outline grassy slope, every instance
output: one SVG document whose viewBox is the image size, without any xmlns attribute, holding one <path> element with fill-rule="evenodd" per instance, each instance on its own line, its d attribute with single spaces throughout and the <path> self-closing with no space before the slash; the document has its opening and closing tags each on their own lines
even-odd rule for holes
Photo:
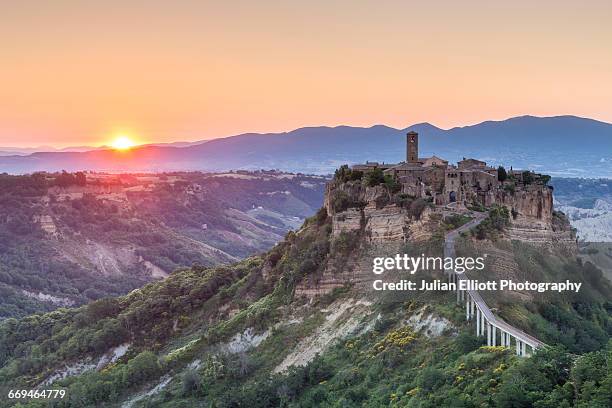
<svg viewBox="0 0 612 408">
<path fill-rule="evenodd" d="M 299 234 L 291 234 L 264 257 L 251 258 L 230 267 L 207 269 L 194 268 L 177 272 L 165 281 L 151 284 L 117 300 L 99 301 L 86 307 L 4 322 L 0 327 L 0 380 L 2 397 L 9 388 L 33 387 L 62 364 L 81 360 L 87 355 L 98 356 L 113 346 L 129 341 L 132 345 L 127 355 L 104 370 L 63 380 L 55 385 L 67 388 L 68 398 L 54 406 L 114 406 L 171 378 L 164 390 L 138 402 L 134 406 L 184 407 L 361 406 L 491 406 L 510 407 L 533 406 L 605 406 L 609 405 L 612 376 L 609 371 L 612 348 L 603 349 L 611 331 L 609 313 L 582 314 L 571 304 L 561 305 L 567 313 L 563 330 L 580 330 L 588 321 L 605 334 L 589 354 L 578 356 L 554 347 L 529 359 L 519 359 L 501 348 L 484 348 L 464 324 L 463 309 L 454 305 L 452 294 L 413 299 L 407 302 L 386 302 L 382 298 L 366 313 L 343 313 L 333 325 L 335 329 L 357 316 L 361 328 L 328 349 L 304 367 L 293 368 L 284 374 L 272 374 L 274 367 L 318 331 L 339 307 L 358 295 L 352 289 L 338 290 L 311 303 L 292 298 L 292 289 L 304 276 L 318 273 L 328 260 L 330 222 L 321 214 L 308 221 Z M 407 326 L 406 320 L 425 305 L 432 315 L 446 318 L 452 323 L 444 336 L 429 338 Z M 224 348 L 234 335 L 249 329 L 268 336 L 255 349 L 229 354 Z M 539 336 L 557 326 L 542 318 L 537 309 L 529 311 L 540 323 L 532 328 Z M 47 406 L 46 402 L 29 402 L 26 406 Z"/>
</svg>

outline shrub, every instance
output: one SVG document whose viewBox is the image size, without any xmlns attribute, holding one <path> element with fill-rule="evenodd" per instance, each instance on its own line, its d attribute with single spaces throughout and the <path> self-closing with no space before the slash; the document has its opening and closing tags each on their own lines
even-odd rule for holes
<svg viewBox="0 0 612 408">
<path fill-rule="evenodd" d="M 196 370 L 190 369 L 185 372 L 183 377 L 182 388 L 183 394 L 187 396 L 194 395 L 199 391 L 201 384 L 201 380 L 200 376 Z"/>
<path fill-rule="evenodd" d="M 351 201 L 347 193 L 340 190 L 336 190 L 332 195 L 331 199 L 333 211 L 336 213 L 342 212 L 348 209 L 351 205 Z"/>
<path fill-rule="evenodd" d="M 144 351 L 139 354 L 128 363 L 127 369 L 124 374 L 124 379 L 125 383 L 133 385 L 141 384 L 157 377 L 161 372 L 161 368 L 157 356 L 153 353 L 149 351 Z"/>
<path fill-rule="evenodd" d="M 456 344 L 457 350 L 465 354 L 477 349 L 483 344 L 483 340 L 480 338 L 472 334 L 471 331 L 465 331 L 460 333 L 457 337 Z"/>
<path fill-rule="evenodd" d="M 343 183 L 345 182 L 361 180 L 363 176 L 363 172 L 358 170 L 354 170 L 350 169 L 348 165 L 342 165 L 339 169 L 335 170 L 334 179 Z"/>
<path fill-rule="evenodd" d="M 522 174 L 523 183 L 524 185 L 528 185 L 534 182 L 535 178 L 533 173 L 529 171 L 523 171 Z"/>
<path fill-rule="evenodd" d="M 443 385 L 445 381 L 445 376 L 442 370 L 431 367 L 427 367 L 422 371 L 417 380 L 418 385 L 421 389 L 429 391 L 436 389 Z"/>
<path fill-rule="evenodd" d="M 323 207 L 319 209 L 320 210 L 316 213 L 315 217 L 317 224 L 317 225 L 321 226 L 321 225 L 325 224 L 328 218 L 327 210 Z"/>
<path fill-rule="evenodd" d="M 382 183 L 385 183 L 385 177 L 383 172 L 381 168 L 376 168 L 371 171 L 365 174 L 365 178 L 364 176 L 366 186 L 372 187 L 378 185 Z"/>
<path fill-rule="evenodd" d="M 505 230 L 510 224 L 510 213 L 507 207 L 495 205 L 489 212 L 489 216 L 472 230 L 477 239 L 484 239 L 488 236 Z"/>
<path fill-rule="evenodd" d="M 350 208 L 359 207 L 363 205 L 363 203 L 354 200 L 345 192 L 341 190 L 336 190 L 332 193 L 331 200 L 331 205 L 334 213 L 339 213 L 344 211 Z"/>
</svg>

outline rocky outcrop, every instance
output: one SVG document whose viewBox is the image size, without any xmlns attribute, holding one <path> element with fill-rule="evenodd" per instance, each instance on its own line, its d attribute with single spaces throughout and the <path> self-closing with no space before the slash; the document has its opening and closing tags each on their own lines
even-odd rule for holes
<svg viewBox="0 0 612 408">
<path fill-rule="evenodd" d="M 393 203 L 394 197 L 384 186 L 364 187 L 360 182 L 336 183 L 332 182 L 328 184 L 326 191 L 325 204 L 328 214 L 332 214 L 332 234 L 335 238 L 343 232 L 353 233 L 362 232 L 367 243 L 378 243 L 416 241 L 421 241 L 429 239 L 436 228 L 438 222 L 433 220 L 432 215 L 437 212 L 426 206 L 419 214 L 412 213 L 408 209 Z M 344 200 L 350 206 L 346 209 L 338 205 L 338 200 Z"/>
<path fill-rule="evenodd" d="M 438 210 L 427 206 L 417 215 L 411 210 L 395 203 L 392 196 L 384 186 L 364 187 L 358 182 L 352 182 L 336 184 L 332 182 L 328 185 L 325 200 L 325 206 L 332 219 L 332 230 L 331 234 L 332 246 L 335 240 L 342 239 L 342 235 L 346 234 L 358 240 L 356 248 L 347 255 L 340 256 L 333 254 L 321 275 L 302 282 L 297 286 L 295 294 L 311 297 L 327 293 L 348 283 L 355 285 L 370 283 L 372 274 L 368 254 L 374 247 L 379 252 L 383 247 L 395 254 L 405 242 L 421 242 L 429 240 L 435 232 L 439 230 L 441 217 Z M 348 208 L 343 208 L 334 201 L 341 199 L 353 206 Z"/>
<path fill-rule="evenodd" d="M 569 223 L 563 216 L 554 212 L 553 207 L 553 188 L 539 184 L 534 184 L 518 188 L 515 192 L 503 190 L 496 191 L 493 197 L 488 197 L 486 202 L 490 204 L 499 204 L 507 207 L 512 214 L 510 227 L 507 232 L 507 237 L 512 240 L 517 240 L 543 246 L 557 247 L 561 246 L 571 251 L 575 246 L 575 239 Z"/>
<path fill-rule="evenodd" d="M 371 265 L 366 261 L 373 247 L 379 252 L 386 250 L 398 251 L 404 243 L 425 242 L 440 230 L 444 207 L 427 204 L 421 199 L 422 211 L 416 211 L 409 205 L 402 205 L 398 195 L 392 195 L 385 186 L 366 187 L 359 181 L 351 181 L 344 183 L 332 182 L 326 187 L 325 206 L 332 219 L 332 242 L 346 234 L 359 240 L 354 250 L 340 260 L 337 254 L 332 255 L 322 274 L 297 286 L 296 294 L 310 297 L 326 293 L 350 283 L 354 286 L 371 281 Z M 576 246 L 569 223 L 562 215 L 553 212 L 553 190 L 541 183 L 518 188 L 515 192 L 500 190 L 488 193 L 483 202 L 506 206 L 511 214 L 511 225 L 502 236 L 509 240 L 517 240 L 556 250 L 560 249 L 570 252 Z M 497 269 L 505 271 L 511 276 L 518 273 L 518 266 L 511 258 L 500 256 L 495 259 Z M 469 212 L 464 208 L 446 210 L 446 215 L 458 212 Z M 409 203 L 417 200 L 408 198 Z"/>
<path fill-rule="evenodd" d="M 539 223 L 543 226 L 548 226 L 552 228 L 553 214 L 553 192 L 551 188 L 543 185 L 531 185 L 512 192 L 501 190 L 496 191 L 495 203 L 506 206 L 513 214 L 514 224 L 521 225 L 529 225 L 535 221 Z"/>
</svg>

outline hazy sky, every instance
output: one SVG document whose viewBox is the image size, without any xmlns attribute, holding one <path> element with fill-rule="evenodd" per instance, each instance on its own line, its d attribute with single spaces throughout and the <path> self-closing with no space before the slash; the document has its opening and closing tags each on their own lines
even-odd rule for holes
<svg viewBox="0 0 612 408">
<path fill-rule="evenodd" d="M 205 139 L 245 132 L 283 131 L 306 125 L 371 125 L 380 123 L 398 127 L 426 121 L 445 128 L 524 114 L 543 115 L 572 114 L 612 122 L 612 1 L 538 1 L 520 2 L 463 1 L 247 1 L 112 1 L 3 1 L 0 7 L 0 146 L 53 144 L 57 146 L 107 143 L 118 131 L 134 135 L 140 142 Z"/>
</svg>

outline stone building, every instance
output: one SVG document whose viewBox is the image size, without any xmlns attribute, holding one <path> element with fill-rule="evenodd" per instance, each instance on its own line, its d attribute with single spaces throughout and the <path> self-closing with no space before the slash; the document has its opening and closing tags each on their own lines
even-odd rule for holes
<svg viewBox="0 0 612 408">
<path fill-rule="evenodd" d="M 373 162 L 367 162 L 363 164 L 354 165 L 352 169 L 367 172 L 377 168 L 387 175 L 391 175 L 402 187 L 402 193 L 415 197 L 429 199 L 437 205 L 444 205 L 455 202 L 460 205 L 478 201 L 486 205 L 492 201 L 495 194 L 490 194 L 499 188 L 497 169 L 489 166 L 484 161 L 468 158 L 464 158 L 455 165 L 452 165 L 447 161 L 436 156 L 422 158 L 418 157 L 418 133 L 411 131 L 406 134 L 406 160 L 398 164 L 389 164 Z"/>
</svg>

